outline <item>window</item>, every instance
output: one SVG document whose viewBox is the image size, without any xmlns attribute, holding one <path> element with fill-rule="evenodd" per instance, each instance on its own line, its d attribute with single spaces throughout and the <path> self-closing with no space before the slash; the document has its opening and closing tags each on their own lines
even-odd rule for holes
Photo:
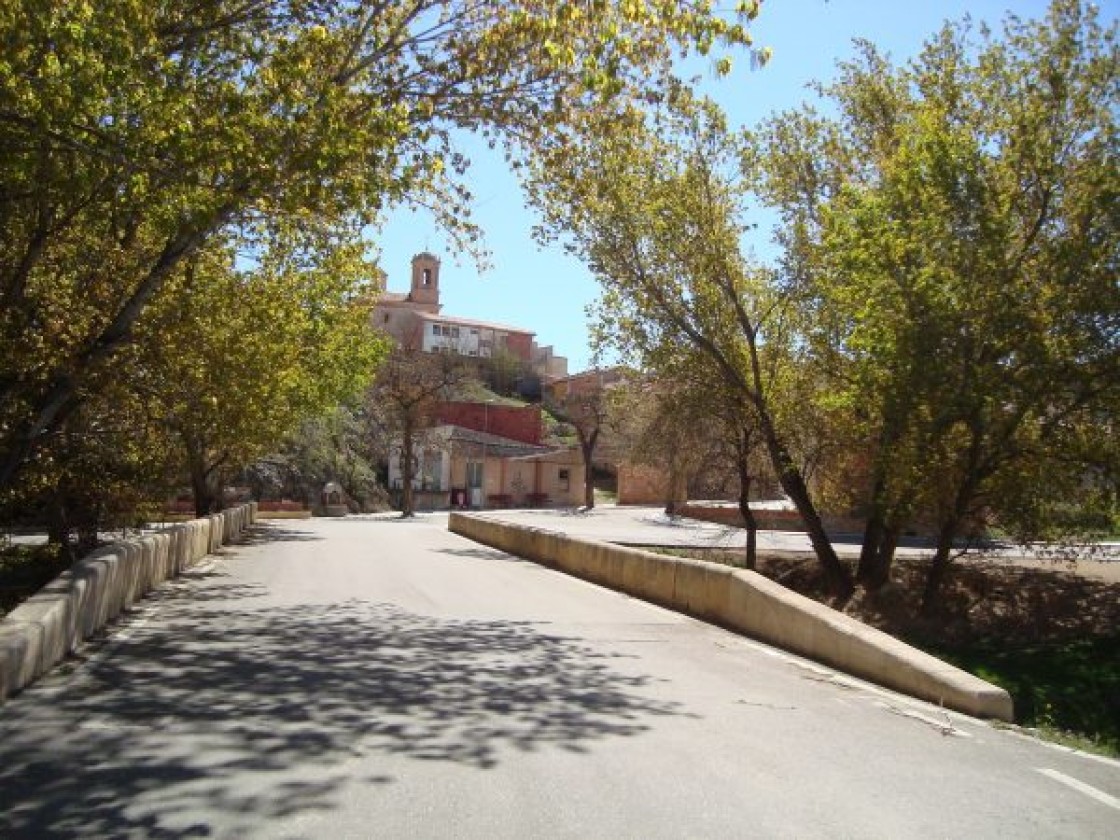
<svg viewBox="0 0 1120 840">
<path fill-rule="evenodd" d="M 390 320 L 390 316 L 387 312 L 383 314 L 383 322 L 387 324 Z"/>
<path fill-rule="evenodd" d="M 451 329 L 451 337 L 456 338 L 460 337 L 460 328 L 454 325 Z"/>
<path fill-rule="evenodd" d="M 431 450 L 424 452 L 423 457 L 421 475 L 423 490 L 441 491 L 442 466 L 443 462 L 443 452 Z"/>
<path fill-rule="evenodd" d="M 440 325 L 436 324 L 432 324 L 432 333 L 437 336 L 440 335 Z"/>
<path fill-rule="evenodd" d="M 482 485 L 482 470 L 483 466 L 481 462 L 468 462 L 467 467 L 467 483 L 469 488 L 480 488 Z"/>
<path fill-rule="evenodd" d="M 431 269 L 425 268 L 422 274 L 422 282 L 424 286 L 429 286 L 431 283 Z"/>
<path fill-rule="evenodd" d="M 442 332 L 443 336 L 451 336 L 451 328 L 446 325 L 442 325 Z"/>
<path fill-rule="evenodd" d="M 567 491 L 570 489 L 570 469 L 558 469 L 558 484 L 560 490 Z"/>
</svg>

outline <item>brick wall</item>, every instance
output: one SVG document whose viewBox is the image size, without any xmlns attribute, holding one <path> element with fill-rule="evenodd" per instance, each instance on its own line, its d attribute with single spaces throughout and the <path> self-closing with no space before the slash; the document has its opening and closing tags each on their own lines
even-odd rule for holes
<svg viewBox="0 0 1120 840">
<path fill-rule="evenodd" d="M 438 421 L 479 431 L 484 431 L 524 443 L 540 444 L 542 437 L 542 424 L 540 407 L 536 405 L 519 406 L 489 405 L 482 403 L 449 403 L 440 406 L 437 412 Z"/>
<path fill-rule="evenodd" d="M 532 347 L 533 335 L 529 333 L 515 333 L 511 332 L 507 336 L 505 344 L 508 350 L 519 358 L 525 361 L 532 361 Z"/>
<path fill-rule="evenodd" d="M 668 500 L 668 489 L 669 477 L 666 472 L 655 467 L 623 463 L 618 466 L 617 482 L 618 492 L 618 505 L 664 505 Z M 684 502 L 684 496 L 680 493 L 677 501 Z"/>
</svg>

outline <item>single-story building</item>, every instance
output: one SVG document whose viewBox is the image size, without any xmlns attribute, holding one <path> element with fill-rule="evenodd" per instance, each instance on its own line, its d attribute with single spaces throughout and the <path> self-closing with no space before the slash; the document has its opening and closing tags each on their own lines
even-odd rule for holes
<svg viewBox="0 0 1120 840">
<path fill-rule="evenodd" d="M 576 448 L 560 449 L 526 443 L 455 425 L 441 425 L 425 431 L 415 446 L 413 484 L 417 509 L 516 507 L 575 507 L 582 504 L 584 472 L 581 455 Z M 398 494 L 403 484 L 400 443 L 391 447 L 389 461 L 389 490 Z"/>
</svg>

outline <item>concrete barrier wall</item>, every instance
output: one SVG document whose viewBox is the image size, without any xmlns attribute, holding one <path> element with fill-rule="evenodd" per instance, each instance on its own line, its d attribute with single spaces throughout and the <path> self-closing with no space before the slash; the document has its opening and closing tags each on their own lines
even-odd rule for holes
<svg viewBox="0 0 1120 840">
<path fill-rule="evenodd" d="M 452 512 L 449 529 L 471 539 L 707 621 L 713 622 L 884 686 L 964 713 L 1008 721 L 1013 720 L 1012 702 L 1007 692 L 833 609 L 791 591 L 757 573 L 702 561 L 680 558 L 518 526 L 475 515 Z"/>
<path fill-rule="evenodd" d="M 744 528 L 746 524 L 736 504 L 719 504 L 699 502 L 687 502 L 678 508 L 677 513 L 681 516 L 733 527 Z M 793 510 L 775 510 L 760 508 L 754 508 L 753 512 L 757 527 L 762 530 L 772 530 L 798 532 L 805 532 L 805 527 L 799 513 Z M 824 529 L 831 535 L 842 534 L 863 534 L 865 521 L 857 518 L 832 515 L 824 515 L 823 520 Z"/>
<path fill-rule="evenodd" d="M 225 542 L 234 540 L 255 521 L 256 503 L 249 503 L 213 516 L 176 525 L 154 535 L 114 543 L 91 552 L 0 621 L 0 701 L 31 683 L 73 651 L 77 646 L 161 582 L 180 573 Z"/>
</svg>

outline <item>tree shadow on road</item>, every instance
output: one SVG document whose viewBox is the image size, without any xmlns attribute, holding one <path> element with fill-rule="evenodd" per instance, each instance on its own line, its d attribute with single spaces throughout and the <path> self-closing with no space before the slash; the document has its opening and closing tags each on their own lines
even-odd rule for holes
<svg viewBox="0 0 1120 840">
<path fill-rule="evenodd" d="M 447 548 L 435 549 L 437 553 L 458 557 L 485 560 L 491 562 L 500 562 L 511 563 L 528 566 L 538 566 L 542 564 L 499 550 L 480 546 L 476 548 Z"/>
<path fill-rule="evenodd" d="M 0 711 L 0 837 L 201 837 L 241 830 L 290 815 L 333 810 L 348 785 L 391 785 L 391 775 L 371 771 L 381 755 L 447 762 L 486 771 L 516 753 L 550 749 L 581 752 L 606 739 L 641 735 L 659 716 L 681 714 L 676 705 L 655 701 L 644 690 L 651 680 L 623 671 L 621 663 L 577 640 L 546 634 L 527 622 L 443 620 L 407 612 L 392 605 L 355 600 L 339 604 L 269 607 L 239 589 L 222 601 L 223 584 L 211 580 L 208 600 L 168 599 L 159 612 L 172 630 L 150 628 L 138 622 L 114 642 L 111 656 L 92 658 L 58 696 L 32 689 Z"/>
<path fill-rule="evenodd" d="M 268 522 L 258 521 L 233 541 L 233 545 L 256 545 L 280 542 L 322 541 L 324 536 L 307 531 L 298 530 L 290 526 L 286 527 Z"/>
</svg>

